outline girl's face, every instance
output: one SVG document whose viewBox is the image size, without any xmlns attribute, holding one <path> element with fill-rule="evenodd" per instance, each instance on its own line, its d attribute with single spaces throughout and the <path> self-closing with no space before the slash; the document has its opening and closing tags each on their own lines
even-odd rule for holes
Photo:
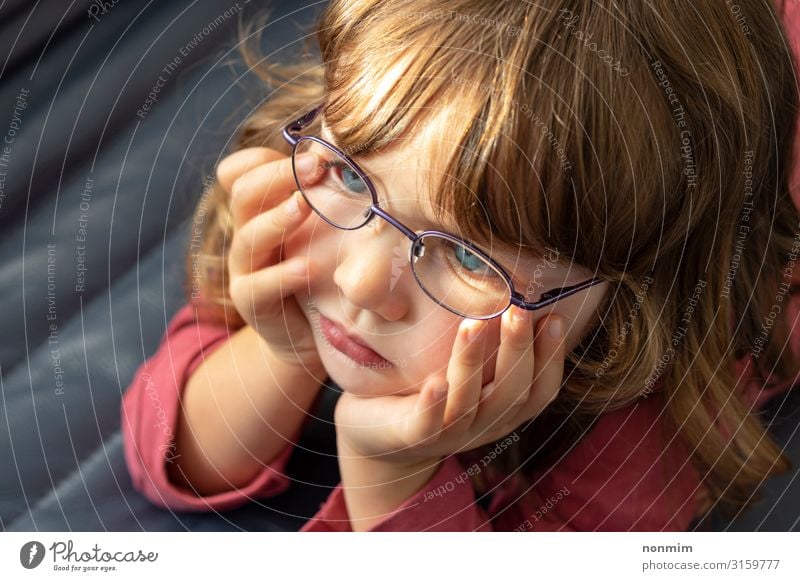
<svg viewBox="0 0 800 581">
<path fill-rule="evenodd" d="M 375 216 L 368 225 L 356 230 L 346 231 L 332 227 L 312 211 L 306 222 L 284 242 L 284 256 L 309 255 L 314 262 L 306 291 L 295 296 L 310 323 L 322 361 L 331 379 L 345 391 L 365 396 L 404 395 L 420 391 L 425 379 L 436 372 L 444 377 L 461 318 L 432 301 L 418 285 L 408 261 L 410 239 L 382 218 Z M 430 202 L 421 185 L 423 172 L 436 171 L 427 164 L 428 156 L 418 144 L 437 137 L 431 130 L 358 163 L 373 182 L 378 192 L 380 205 L 401 222 L 413 230 L 435 229 L 459 235 L 458 225 L 435 223 Z M 531 298 L 548 290 L 577 283 L 592 277 L 592 273 L 565 262 L 553 251 L 543 258 L 533 258 L 476 242 L 511 274 L 517 291 Z M 559 314 L 565 322 L 567 351 L 573 349 L 597 317 L 596 311 L 607 289 L 607 283 L 601 283 L 533 313 L 533 324 L 550 311 Z M 329 341 L 324 330 L 330 328 L 328 321 L 332 321 L 358 342 L 371 348 L 380 358 L 347 355 Z M 492 381 L 500 335 L 500 317 L 490 320 L 486 345 L 483 384 Z M 321 137 L 332 143 L 331 135 L 323 125 Z"/>
</svg>

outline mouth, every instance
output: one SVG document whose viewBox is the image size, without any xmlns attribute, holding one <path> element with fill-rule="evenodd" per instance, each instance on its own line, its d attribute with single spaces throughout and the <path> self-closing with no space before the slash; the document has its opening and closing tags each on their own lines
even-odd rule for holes
<svg viewBox="0 0 800 581">
<path fill-rule="evenodd" d="M 363 342 L 360 338 L 348 333 L 338 324 L 319 313 L 319 321 L 322 332 L 325 338 L 332 347 L 362 366 L 376 368 L 388 368 L 393 367 L 392 363 L 383 357 Z"/>
</svg>

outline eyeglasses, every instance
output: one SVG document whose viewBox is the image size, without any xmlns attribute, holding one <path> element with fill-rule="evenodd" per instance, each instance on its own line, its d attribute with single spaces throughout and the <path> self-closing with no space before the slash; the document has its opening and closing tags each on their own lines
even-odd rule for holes
<svg viewBox="0 0 800 581">
<path fill-rule="evenodd" d="M 327 223 L 342 230 L 355 230 L 364 226 L 377 216 L 387 221 L 412 241 L 408 259 L 417 282 L 424 292 L 439 305 L 460 316 L 475 319 L 489 319 L 499 316 L 512 305 L 528 310 L 540 309 L 601 282 L 597 277 L 578 284 L 550 290 L 542 294 L 536 302 L 529 302 L 516 290 L 507 271 L 473 243 L 452 234 L 434 230 L 415 232 L 394 218 L 379 206 L 376 188 L 359 166 L 342 151 L 319 137 L 296 134 L 312 123 L 324 106 L 320 105 L 282 129 L 283 136 L 292 147 L 292 161 L 295 180 L 299 190 L 313 210 Z M 297 174 L 295 160 L 298 155 L 311 150 L 324 160 L 313 180 L 303 180 Z"/>
</svg>

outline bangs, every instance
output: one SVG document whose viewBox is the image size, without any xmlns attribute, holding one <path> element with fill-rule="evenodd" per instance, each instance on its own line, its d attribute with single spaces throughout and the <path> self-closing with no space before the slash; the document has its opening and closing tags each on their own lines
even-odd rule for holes
<svg viewBox="0 0 800 581">
<path fill-rule="evenodd" d="M 526 96 L 525 65 L 532 41 L 499 35 L 486 39 L 483 51 L 463 50 L 464 22 L 418 18 L 399 19 L 394 13 L 381 15 L 379 6 L 371 12 L 350 20 L 330 12 L 320 25 L 320 44 L 325 65 L 326 105 L 323 120 L 335 143 L 352 158 L 366 160 L 397 145 L 412 143 L 431 170 L 420 177 L 430 197 L 430 212 L 440 224 L 453 223 L 460 225 L 452 233 L 474 241 L 490 252 L 495 248 L 516 254 L 546 256 L 546 247 L 554 245 L 542 176 L 550 182 L 547 195 L 557 197 L 568 195 L 562 167 L 554 168 L 549 144 L 530 130 L 531 122 L 522 116 L 524 102 L 532 101 L 532 94 Z M 507 55 L 503 62 L 491 55 Z"/>
</svg>

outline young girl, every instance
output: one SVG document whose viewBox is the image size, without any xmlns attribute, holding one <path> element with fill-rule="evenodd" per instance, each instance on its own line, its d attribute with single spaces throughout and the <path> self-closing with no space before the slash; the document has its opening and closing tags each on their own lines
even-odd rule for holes
<svg viewBox="0 0 800 581">
<path fill-rule="evenodd" d="M 700 525 L 712 506 L 732 513 L 756 501 L 759 484 L 791 467 L 758 418 L 761 407 L 799 382 L 800 189 L 792 149 L 798 100 L 791 50 L 798 50 L 800 3 L 688 1 L 563 2 L 331 0 L 317 27 L 321 59 L 281 69 L 261 66 L 261 75 L 278 90 L 244 124 L 238 150 L 218 165 L 216 190 L 198 205 L 194 223 L 203 233 L 203 255 L 189 255 L 193 299 L 174 316 L 161 347 L 138 371 L 122 405 L 126 456 L 135 487 L 157 504 L 179 510 L 222 510 L 286 491 L 285 466 L 325 379 L 342 388 L 334 413 L 341 482 L 302 530 L 683 530 Z"/>
</svg>

